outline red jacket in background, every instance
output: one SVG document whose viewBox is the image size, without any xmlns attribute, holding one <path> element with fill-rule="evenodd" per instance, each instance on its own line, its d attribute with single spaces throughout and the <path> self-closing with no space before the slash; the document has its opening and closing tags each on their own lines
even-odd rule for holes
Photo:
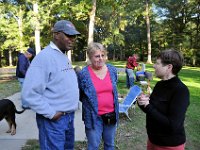
<svg viewBox="0 0 200 150">
<path fill-rule="evenodd" d="M 136 63 L 137 59 L 136 56 L 129 56 L 128 60 L 127 61 L 126 68 L 134 70 L 136 66 L 137 68 L 138 64 L 137 61 Z"/>
</svg>

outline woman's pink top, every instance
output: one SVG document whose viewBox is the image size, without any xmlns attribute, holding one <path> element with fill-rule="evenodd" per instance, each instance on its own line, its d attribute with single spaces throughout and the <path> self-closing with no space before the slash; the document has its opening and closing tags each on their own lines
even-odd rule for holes
<svg viewBox="0 0 200 150">
<path fill-rule="evenodd" d="M 91 78 L 97 94 L 98 104 L 98 115 L 102 115 L 107 113 L 115 111 L 114 110 L 114 102 L 113 89 L 110 77 L 109 71 L 107 71 L 106 76 L 105 75 L 104 79 L 100 79 L 93 71 L 90 66 L 88 67 Z"/>
</svg>

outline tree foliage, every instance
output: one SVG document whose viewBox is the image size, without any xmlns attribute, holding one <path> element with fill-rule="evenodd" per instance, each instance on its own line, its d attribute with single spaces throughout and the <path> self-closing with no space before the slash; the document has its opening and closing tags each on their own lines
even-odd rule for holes
<svg viewBox="0 0 200 150">
<path fill-rule="evenodd" d="M 33 11 L 33 4 L 37 1 L 39 12 L 37 17 L 39 20 L 40 26 L 40 42 L 42 48 L 46 46 L 52 38 L 51 31 L 53 25 L 57 20 L 64 19 L 72 21 L 81 33 L 81 35 L 78 39 L 76 47 L 73 51 L 72 56 L 72 60 L 85 60 L 85 48 L 87 45 L 89 27 L 90 15 L 93 0 L 33 0 L 0 0 L 0 46 L 1 58 L 4 59 L 4 55 L 10 51 L 14 53 L 17 51 L 24 51 L 29 46 L 34 47 L 34 34 L 36 26 L 36 17 Z M 109 58 L 115 60 L 125 60 L 130 55 L 134 53 L 138 53 L 142 61 L 147 61 L 148 49 L 147 33 L 145 15 L 145 4 L 146 0 L 98 0 L 96 4 L 96 12 L 94 26 L 94 41 L 100 42 L 107 46 L 109 53 Z M 173 47 L 182 52 L 186 59 L 186 64 L 196 65 L 200 65 L 200 42 L 197 40 L 200 39 L 200 2 L 196 0 L 167 0 L 163 1 L 157 0 L 151 0 L 149 4 L 149 10 L 151 42 L 151 55 L 153 59 L 159 51 Z"/>
</svg>

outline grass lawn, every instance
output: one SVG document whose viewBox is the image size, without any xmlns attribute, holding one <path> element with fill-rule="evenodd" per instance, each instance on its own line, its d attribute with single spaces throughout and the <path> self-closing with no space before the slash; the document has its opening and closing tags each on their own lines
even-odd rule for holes
<svg viewBox="0 0 200 150">
<path fill-rule="evenodd" d="M 185 125 L 187 139 L 186 146 L 186 150 L 199 150 L 200 148 L 200 90 L 200 68 L 196 67 L 183 67 L 182 71 L 180 72 L 179 76 L 182 80 L 188 87 L 190 91 L 190 105 L 187 112 L 186 116 Z M 117 131 L 116 142 L 116 149 L 125 150 L 146 150 L 146 140 L 147 138 L 145 126 L 145 115 L 136 105 L 136 109 L 131 109 L 129 112 L 132 121 L 129 121 L 124 115 L 120 115 L 120 121 L 119 126 Z M 3 81 L 5 82 L 0 81 L 0 98 L 3 98 L 12 94 L 19 91 L 19 86 L 16 80 L 10 81 Z M 119 78 L 118 89 L 120 94 L 125 95 L 128 91 L 126 88 L 125 82 L 126 82 L 124 73 L 120 73 Z M 38 141 L 33 140 L 29 140 L 23 150 L 39 150 Z M 75 150 L 86 150 L 86 142 L 75 142 Z M 110 62 L 117 67 L 123 68 L 126 62 L 118 61 L 116 62 Z M 147 70 L 153 73 L 154 69 L 153 69 L 152 65 L 146 65 L 146 70 Z M 159 79 L 154 77 L 151 83 L 151 87 L 153 88 L 155 84 Z M 83 64 L 80 61 L 79 64 Z"/>
<path fill-rule="evenodd" d="M 10 79 L 2 80 L 0 78 L 0 99 L 7 97 L 14 94 L 15 93 L 20 91 L 20 87 L 18 82 L 17 80 L 12 78 L 10 81 Z"/>
</svg>

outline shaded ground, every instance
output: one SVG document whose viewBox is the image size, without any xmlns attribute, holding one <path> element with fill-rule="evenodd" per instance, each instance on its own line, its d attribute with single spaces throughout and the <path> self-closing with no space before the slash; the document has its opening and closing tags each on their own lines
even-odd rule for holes
<svg viewBox="0 0 200 150">
<path fill-rule="evenodd" d="M 0 123 L 0 150 L 19 150 L 26 145 L 26 147 L 30 148 L 29 144 L 26 144 L 27 140 L 36 141 L 37 144 L 35 145 L 38 145 L 38 131 L 36 123 L 35 114 L 36 113 L 31 110 L 26 110 L 24 113 L 20 114 L 16 114 L 17 131 L 16 135 L 12 136 L 6 132 L 8 129 L 8 125 L 4 118 Z M 80 109 L 76 111 L 75 116 L 75 123 L 74 121 L 75 127 L 75 140 L 78 141 L 84 141 L 85 139 L 85 134 L 84 125 L 81 118 L 82 116 L 81 110 Z M 21 110 L 21 105 L 20 94 L 19 92 L 9 97 L 8 98 L 13 101 L 17 109 L 17 110 Z"/>
</svg>

